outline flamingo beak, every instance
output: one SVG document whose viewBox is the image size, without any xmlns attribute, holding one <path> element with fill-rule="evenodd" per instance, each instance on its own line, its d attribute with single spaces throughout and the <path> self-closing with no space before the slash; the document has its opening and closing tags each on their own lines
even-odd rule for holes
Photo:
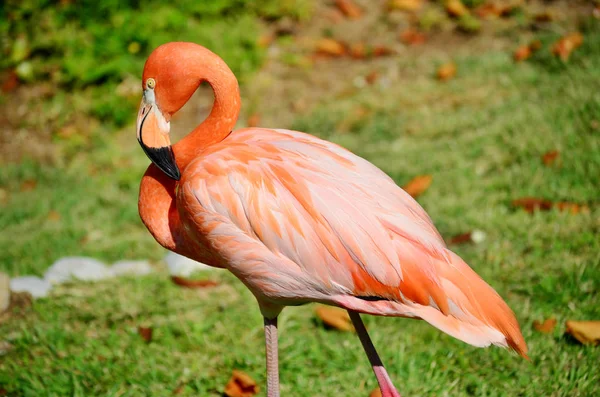
<svg viewBox="0 0 600 397">
<path fill-rule="evenodd" d="M 170 125 L 156 104 L 153 91 L 149 90 L 145 90 L 141 105 L 139 111 L 137 121 L 137 138 L 142 148 L 150 160 L 162 171 L 168 176 L 176 181 L 180 180 L 180 171 L 176 163 L 169 136 L 170 129 Z"/>
</svg>

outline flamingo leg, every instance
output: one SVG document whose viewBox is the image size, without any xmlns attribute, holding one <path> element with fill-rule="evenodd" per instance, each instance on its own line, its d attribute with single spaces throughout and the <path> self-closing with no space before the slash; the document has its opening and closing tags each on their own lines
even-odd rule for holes
<svg viewBox="0 0 600 397">
<path fill-rule="evenodd" d="M 379 385 L 383 397 L 401 397 L 399 393 L 394 386 L 377 352 L 369 336 L 362 320 L 358 312 L 348 310 L 350 318 L 356 330 L 362 345 L 369 360 Z"/>
<path fill-rule="evenodd" d="M 266 349 L 267 377 L 267 397 L 280 397 L 279 386 L 278 352 L 278 340 L 277 321 L 277 317 L 270 319 L 264 316 L 264 325 Z"/>
</svg>

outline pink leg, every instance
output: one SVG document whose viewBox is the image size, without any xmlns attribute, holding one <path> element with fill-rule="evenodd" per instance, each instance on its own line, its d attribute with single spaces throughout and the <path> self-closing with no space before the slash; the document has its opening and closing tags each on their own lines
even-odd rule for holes
<svg viewBox="0 0 600 397">
<path fill-rule="evenodd" d="M 367 356 L 370 362 L 374 373 L 377 379 L 383 397 L 401 397 L 399 393 L 394 386 L 380 358 L 377 353 L 375 348 L 369 336 L 359 313 L 349 310 L 348 312 Z"/>
<path fill-rule="evenodd" d="M 264 325 L 266 348 L 267 374 L 267 397 L 280 397 L 279 386 L 278 355 L 278 344 L 277 321 L 277 317 L 271 319 L 264 317 Z"/>
</svg>

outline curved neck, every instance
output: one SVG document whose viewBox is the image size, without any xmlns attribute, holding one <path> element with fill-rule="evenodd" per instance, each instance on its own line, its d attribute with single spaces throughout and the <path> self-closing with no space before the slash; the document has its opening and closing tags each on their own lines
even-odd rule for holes
<svg viewBox="0 0 600 397">
<path fill-rule="evenodd" d="M 214 101 L 212 109 L 208 117 L 190 133 L 173 146 L 176 161 L 182 172 L 192 160 L 198 156 L 205 148 L 221 141 L 232 131 L 238 119 L 241 103 L 238 82 L 233 73 L 222 60 L 213 54 L 213 62 L 204 62 L 202 66 L 198 68 L 199 84 L 206 81 L 211 87 L 214 94 Z"/>
<path fill-rule="evenodd" d="M 237 80 L 231 70 L 218 56 L 207 50 L 201 54 L 194 63 L 188 64 L 189 70 L 194 70 L 192 79 L 197 78 L 196 89 L 204 80 L 211 86 L 214 94 L 214 102 L 212 110 L 206 120 L 173 146 L 174 153 L 177 164 L 182 172 L 192 160 L 199 156 L 204 149 L 223 140 L 231 132 L 235 125 L 240 111 L 241 102 Z M 152 163 L 142 179 L 138 206 L 141 219 L 155 239 L 164 247 L 186 256 L 191 255 L 186 248 L 181 222 L 176 206 L 175 191 L 177 183 L 168 177 Z"/>
</svg>

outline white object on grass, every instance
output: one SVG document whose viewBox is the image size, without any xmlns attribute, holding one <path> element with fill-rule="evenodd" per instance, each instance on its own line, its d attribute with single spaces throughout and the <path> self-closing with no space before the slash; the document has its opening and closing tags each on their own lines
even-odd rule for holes
<svg viewBox="0 0 600 397">
<path fill-rule="evenodd" d="M 14 292 L 28 292 L 35 298 L 39 298 L 47 296 L 53 286 L 48 281 L 35 276 L 23 276 L 10 279 L 10 289 Z"/>
<path fill-rule="evenodd" d="M 113 273 L 103 262 L 89 257 L 65 257 L 58 260 L 45 272 L 44 276 L 45 280 L 53 284 L 61 284 L 75 279 L 85 281 L 97 281 L 112 277 Z"/>
</svg>

